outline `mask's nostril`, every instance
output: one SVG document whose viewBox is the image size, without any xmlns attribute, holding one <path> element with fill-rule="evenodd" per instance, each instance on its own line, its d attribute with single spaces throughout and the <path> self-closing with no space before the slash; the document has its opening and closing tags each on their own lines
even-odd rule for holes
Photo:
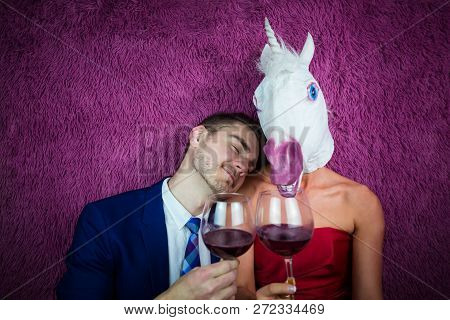
<svg viewBox="0 0 450 320">
<path fill-rule="evenodd" d="M 293 197 L 296 195 L 298 187 L 299 181 L 300 180 L 296 180 L 293 184 L 287 185 L 277 185 L 277 187 L 281 195 L 285 197 Z"/>
</svg>

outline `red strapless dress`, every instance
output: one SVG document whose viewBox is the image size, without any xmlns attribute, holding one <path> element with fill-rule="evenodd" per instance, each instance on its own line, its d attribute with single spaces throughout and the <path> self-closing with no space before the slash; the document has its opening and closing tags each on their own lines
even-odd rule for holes
<svg viewBox="0 0 450 320">
<path fill-rule="evenodd" d="M 347 232 L 327 227 L 314 229 L 313 237 L 304 249 L 293 257 L 293 271 L 296 281 L 297 291 L 295 295 L 295 299 L 303 299 L 307 300 L 320 299 L 351 299 L 351 269 L 352 261 L 351 257 L 352 251 L 352 237 Z M 286 281 L 286 272 L 284 260 L 282 257 L 268 250 L 256 236 L 254 249 L 255 273 L 256 287 L 257 289 L 271 283 L 282 283 Z"/>
</svg>

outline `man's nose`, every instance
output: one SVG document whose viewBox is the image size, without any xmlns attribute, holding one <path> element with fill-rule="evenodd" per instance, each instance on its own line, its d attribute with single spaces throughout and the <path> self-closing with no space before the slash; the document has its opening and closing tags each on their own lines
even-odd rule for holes
<svg viewBox="0 0 450 320">
<path fill-rule="evenodd" d="M 248 165 L 243 162 L 245 161 L 237 160 L 233 162 L 233 167 L 235 168 L 237 175 L 241 177 L 246 175 L 248 170 Z"/>
</svg>

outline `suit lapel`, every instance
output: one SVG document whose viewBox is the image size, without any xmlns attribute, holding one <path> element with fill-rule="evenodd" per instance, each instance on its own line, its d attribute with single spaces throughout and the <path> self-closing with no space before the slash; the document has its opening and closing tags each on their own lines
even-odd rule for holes
<svg viewBox="0 0 450 320">
<path fill-rule="evenodd" d="M 170 281 L 169 276 L 169 262 L 168 247 L 167 232 L 161 192 L 164 179 L 149 188 L 148 192 L 144 193 L 145 197 L 144 202 L 149 202 L 144 206 L 143 213 L 142 226 L 141 230 L 149 260 L 149 268 L 152 287 L 155 296 L 168 289 Z"/>
</svg>

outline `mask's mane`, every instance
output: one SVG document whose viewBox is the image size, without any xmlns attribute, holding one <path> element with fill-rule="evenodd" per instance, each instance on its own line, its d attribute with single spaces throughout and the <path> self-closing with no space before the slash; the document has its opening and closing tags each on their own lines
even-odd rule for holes
<svg viewBox="0 0 450 320">
<path fill-rule="evenodd" d="M 287 47 L 283 40 L 279 38 L 280 47 L 282 48 L 280 53 L 270 52 L 270 54 L 264 54 L 261 58 L 258 64 L 258 68 L 265 76 L 270 77 L 275 77 L 283 72 L 289 72 L 293 73 L 305 68 L 308 68 L 300 61 L 300 56 L 293 48 Z"/>
</svg>

